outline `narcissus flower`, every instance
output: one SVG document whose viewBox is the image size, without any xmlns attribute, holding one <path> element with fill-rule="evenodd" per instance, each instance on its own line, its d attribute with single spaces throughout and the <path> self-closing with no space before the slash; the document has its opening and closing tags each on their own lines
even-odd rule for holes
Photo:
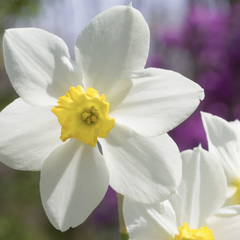
<svg viewBox="0 0 240 240">
<path fill-rule="evenodd" d="M 138 201 L 150 203 L 165 199 L 174 192 L 181 180 L 181 164 L 180 155 L 176 145 L 166 133 L 184 120 L 195 110 L 203 96 L 203 91 L 198 85 L 177 73 L 159 69 L 144 69 L 149 49 L 149 29 L 142 15 L 131 6 L 116 6 L 96 16 L 82 32 L 77 40 L 75 49 L 76 61 L 71 60 L 66 44 L 58 37 L 43 30 L 31 28 L 7 30 L 4 35 L 3 44 L 5 66 L 11 82 L 20 97 L 4 109 L 0 115 L 0 161 L 15 169 L 26 170 L 41 170 L 40 190 L 43 206 L 50 220 L 55 227 L 64 231 L 81 223 L 85 220 L 102 199 L 109 185 L 118 192 Z M 102 147 L 102 156 L 97 146 Z"/>
<path fill-rule="evenodd" d="M 181 184 L 175 193 L 167 200 L 161 203 L 148 205 L 132 202 L 126 197 L 124 203 L 124 216 L 128 231 L 129 231 L 131 240 L 220 240 L 224 240 L 228 239 L 235 240 L 239 239 L 240 233 L 240 205 L 221 208 L 226 199 L 227 193 L 227 185 L 223 169 L 217 161 L 211 157 L 211 154 L 200 147 L 193 150 L 187 150 L 182 153 L 183 165 L 183 176 Z"/>
<path fill-rule="evenodd" d="M 240 204 L 240 130 L 240 124 L 238 120 L 234 122 L 229 122 L 217 116 L 215 116 L 209 113 L 201 112 L 202 119 L 207 138 L 209 151 L 222 166 L 224 170 L 228 184 L 228 197 L 225 205 L 231 205 Z"/>
</svg>

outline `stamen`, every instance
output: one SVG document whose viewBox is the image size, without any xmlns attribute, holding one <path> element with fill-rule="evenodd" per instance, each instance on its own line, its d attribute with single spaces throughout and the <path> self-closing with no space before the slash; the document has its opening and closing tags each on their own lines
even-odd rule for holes
<svg viewBox="0 0 240 240">
<path fill-rule="evenodd" d="M 87 124 L 90 125 L 91 123 L 91 118 L 89 116 L 87 119 Z"/>
<path fill-rule="evenodd" d="M 96 116 L 94 115 L 91 116 L 91 121 L 96 123 L 98 120 Z"/>
<path fill-rule="evenodd" d="M 90 108 L 85 108 L 85 110 L 88 114 L 89 113 L 91 112 L 90 109 Z"/>
<path fill-rule="evenodd" d="M 96 123 L 98 121 L 99 113 L 98 114 L 97 110 L 93 104 L 90 108 L 85 108 L 85 112 L 82 115 L 82 120 L 87 122 L 88 125 L 91 125 L 91 123 Z"/>
<path fill-rule="evenodd" d="M 84 121 L 88 118 L 87 117 L 91 116 L 91 114 L 86 112 L 85 111 L 82 115 L 82 118 Z"/>
<path fill-rule="evenodd" d="M 92 113 L 98 118 L 99 117 L 99 113 L 95 111 L 98 111 L 96 110 Z"/>
<path fill-rule="evenodd" d="M 95 108 L 95 106 L 93 106 L 90 108 L 90 112 L 94 112 L 93 111 Z"/>
</svg>

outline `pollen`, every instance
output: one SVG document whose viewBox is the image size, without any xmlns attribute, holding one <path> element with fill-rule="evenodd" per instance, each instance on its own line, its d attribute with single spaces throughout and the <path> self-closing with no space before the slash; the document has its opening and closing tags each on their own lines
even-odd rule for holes
<svg viewBox="0 0 240 240">
<path fill-rule="evenodd" d="M 189 228 L 187 223 L 186 222 L 183 224 L 184 225 L 179 227 L 179 232 L 178 236 L 176 233 L 174 240 L 214 240 L 213 233 L 211 230 L 209 230 L 207 226 L 205 226 L 199 229 L 191 229 Z"/>
<path fill-rule="evenodd" d="M 58 106 L 52 107 L 52 112 L 56 115 L 61 126 L 61 134 L 60 139 L 64 142 L 70 138 L 74 138 L 85 143 L 85 144 L 89 144 L 93 147 L 95 147 L 97 142 L 97 137 L 106 138 L 110 130 L 114 127 L 115 119 L 109 118 L 108 113 L 110 104 L 105 101 L 105 95 L 99 95 L 96 89 L 90 88 L 89 87 L 86 91 L 80 86 L 75 87 L 70 87 L 69 91 L 63 96 L 58 99 Z"/>
</svg>

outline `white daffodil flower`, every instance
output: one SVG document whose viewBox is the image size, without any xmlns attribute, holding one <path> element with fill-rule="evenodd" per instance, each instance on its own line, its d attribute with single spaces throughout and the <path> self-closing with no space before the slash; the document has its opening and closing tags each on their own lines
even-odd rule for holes
<svg viewBox="0 0 240 240">
<path fill-rule="evenodd" d="M 5 66 L 12 85 L 20 97 L 4 109 L 0 115 L 0 161 L 15 169 L 24 170 L 41 170 L 40 190 L 43 205 L 49 219 L 56 228 L 64 231 L 83 222 L 103 198 L 109 185 L 118 192 L 140 202 L 151 203 L 165 199 L 174 192 L 181 180 L 181 163 L 180 154 L 176 145 L 166 133 L 187 118 L 195 109 L 204 95 L 203 91 L 198 85 L 177 73 L 160 69 L 144 69 L 149 49 L 149 28 L 140 12 L 130 6 L 118 6 L 105 11 L 94 18 L 78 37 L 75 49 L 76 61 L 71 60 L 67 46 L 59 37 L 42 30 L 33 28 L 9 29 L 4 34 L 3 45 Z M 96 146 L 98 140 L 103 152 L 103 157 Z"/>
<path fill-rule="evenodd" d="M 219 161 L 223 168 L 225 173 L 228 184 L 228 197 L 225 205 L 231 205 L 240 204 L 240 130 L 239 132 L 240 127 L 238 121 L 233 122 L 229 122 L 217 116 L 215 116 L 209 113 L 201 112 L 202 119 L 207 138 L 209 151 L 215 157 L 217 161 Z"/>
<path fill-rule="evenodd" d="M 132 240 L 223 240 L 239 240 L 240 236 L 240 205 L 221 208 L 226 199 L 227 193 L 227 185 L 223 169 L 217 161 L 212 157 L 210 153 L 200 147 L 193 150 L 187 150 L 182 153 L 183 167 L 183 174 L 182 181 L 177 191 L 167 200 L 161 203 L 155 204 L 142 204 L 131 201 L 129 198 L 125 198 L 123 209 L 126 225 Z"/>
</svg>

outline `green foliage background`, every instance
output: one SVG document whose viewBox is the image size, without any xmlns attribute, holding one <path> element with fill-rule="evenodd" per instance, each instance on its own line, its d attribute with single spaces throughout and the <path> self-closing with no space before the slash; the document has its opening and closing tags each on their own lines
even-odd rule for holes
<svg viewBox="0 0 240 240">
<path fill-rule="evenodd" d="M 0 0 L 0 34 L 2 34 L 4 30 L 4 24 L 7 18 L 11 18 L 11 21 L 16 21 L 17 17 L 24 14 L 26 16 L 31 15 L 35 15 L 38 13 L 39 9 L 40 1 L 38 0 Z"/>
</svg>

